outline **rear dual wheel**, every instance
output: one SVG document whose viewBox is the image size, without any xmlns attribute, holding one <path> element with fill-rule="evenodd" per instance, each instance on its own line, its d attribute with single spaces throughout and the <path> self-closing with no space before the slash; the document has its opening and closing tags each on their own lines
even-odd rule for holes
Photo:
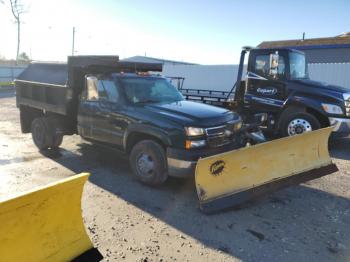
<svg viewBox="0 0 350 262">
<path fill-rule="evenodd" d="M 40 117 L 42 118 L 35 118 L 32 123 L 31 128 L 32 138 L 34 143 L 38 148 L 40 150 L 45 150 L 49 148 L 53 149 L 57 148 L 61 145 L 63 138 L 63 134 L 57 131 L 58 126 L 57 125 L 57 120 L 44 117 Z"/>
</svg>

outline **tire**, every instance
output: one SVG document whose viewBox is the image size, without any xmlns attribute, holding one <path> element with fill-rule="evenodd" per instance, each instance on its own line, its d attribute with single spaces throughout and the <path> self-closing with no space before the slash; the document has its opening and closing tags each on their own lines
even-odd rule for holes
<svg viewBox="0 0 350 262">
<path fill-rule="evenodd" d="M 58 129 L 58 124 L 56 120 L 49 118 L 44 117 L 40 118 L 37 118 L 33 121 L 31 126 L 32 138 L 34 142 L 34 143 L 38 148 L 40 150 L 46 150 L 49 148 L 54 149 L 58 148 L 61 144 L 63 139 L 63 134 L 56 132 L 57 127 Z"/>
<path fill-rule="evenodd" d="M 32 137 L 34 143 L 37 147 L 40 150 L 44 150 L 48 149 L 49 145 L 47 143 L 47 137 L 46 139 L 47 133 L 47 127 L 45 123 L 44 122 L 43 118 L 35 118 L 32 123 L 31 125 L 31 129 Z"/>
<path fill-rule="evenodd" d="M 59 147 L 62 143 L 63 139 L 63 135 L 59 134 L 55 134 L 52 139 L 53 139 L 52 143 L 50 147 L 50 148 L 55 149 L 59 148 Z"/>
<path fill-rule="evenodd" d="M 49 146 L 51 149 L 55 149 L 59 147 L 61 144 L 63 140 L 63 132 L 58 129 L 62 129 L 61 126 L 62 126 L 59 120 L 54 118 L 44 118 L 44 122 L 47 126 L 48 132 L 48 138 L 47 136 Z"/>
<path fill-rule="evenodd" d="M 142 183 L 152 186 L 157 186 L 163 184 L 166 180 L 168 176 L 167 167 L 167 163 L 165 154 L 164 150 L 161 145 L 156 142 L 152 140 L 143 140 L 134 145 L 131 151 L 129 158 L 130 165 L 133 173 L 134 177 Z"/>
<path fill-rule="evenodd" d="M 290 136 L 298 134 L 300 134 L 311 131 L 321 128 L 321 125 L 318 119 L 314 116 L 306 112 L 297 112 L 293 113 L 290 113 L 284 116 L 280 116 L 284 118 L 281 121 L 280 129 L 280 133 L 283 137 Z"/>
</svg>

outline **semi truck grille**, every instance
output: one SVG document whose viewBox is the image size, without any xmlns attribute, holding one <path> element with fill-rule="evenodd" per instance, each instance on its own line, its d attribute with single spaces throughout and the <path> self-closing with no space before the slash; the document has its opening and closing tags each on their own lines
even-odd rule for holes
<svg viewBox="0 0 350 262">
<path fill-rule="evenodd" d="M 349 97 L 346 101 L 345 99 L 345 103 L 346 115 L 349 116 L 350 116 L 350 95 Z"/>
</svg>

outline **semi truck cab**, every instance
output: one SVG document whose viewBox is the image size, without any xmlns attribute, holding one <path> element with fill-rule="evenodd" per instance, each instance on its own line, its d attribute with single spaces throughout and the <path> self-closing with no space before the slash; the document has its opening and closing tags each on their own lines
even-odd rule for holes
<svg viewBox="0 0 350 262">
<path fill-rule="evenodd" d="M 227 108 L 239 113 L 246 122 L 256 114 L 262 113 L 267 114 L 268 118 L 264 125 L 265 129 L 281 136 L 289 136 L 299 134 L 332 125 L 334 133 L 338 136 L 348 136 L 350 132 L 350 88 L 342 87 L 315 81 L 309 79 L 307 61 L 303 52 L 297 50 L 285 48 L 263 49 L 247 47 L 243 47 L 241 54 L 236 83 L 231 90 L 219 90 L 187 89 L 181 88 L 181 92 L 187 99 L 210 104 Z M 246 77 L 242 80 L 245 56 L 249 52 Z"/>
<path fill-rule="evenodd" d="M 240 109 L 248 114 L 252 114 L 262 112 L 268 113 L 268 119 L 266 127 L 279 133 L 283 136 L 287 136 L 294 135 L 332 125 L 334 125 L 334 131 L 341 135 L 348 135 L 350 132 L 350 89 L 321 82 L 309 80 L 307 61 L 303 52 L 297 50 L 284 48 L 276 49 L 252 49 L 246 48 L 242 52 L 241 62 L 244 58 L 245 53 L 249 52 L 246 80 L 242 81 L 235 91 L 235 99 Z"/>
</svg>

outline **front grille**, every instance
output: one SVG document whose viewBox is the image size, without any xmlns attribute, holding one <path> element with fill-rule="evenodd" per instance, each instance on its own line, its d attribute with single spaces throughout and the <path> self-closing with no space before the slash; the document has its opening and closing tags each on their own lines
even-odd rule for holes
<svg viewBox="0 0 350 262">
<path fill-rule="evenodd" d="M 224 134 L 226 127 L 227 126 L 217 126 L 219 127 L 206 128 L 206 134 L 209 136 L 219 136 Z"/>
<path fill-rule="evenodd" d="M 225 125 L 208 128 L 205 129 L 207 136 L 207 142 L 210 147 L 219 147 L 228 144 L 232 142 L 233 133 L 233 129 L 234 123 L 228 123 Z"/>
<path fill-rule="evenodd" d="M 218 147 L 231 143 L 232 140 L 227 137 L 221 136 L 220 137 L 216 137 L 208 138 L 207 141 L 209 146 L 213 148 Z"/>
</svg>

